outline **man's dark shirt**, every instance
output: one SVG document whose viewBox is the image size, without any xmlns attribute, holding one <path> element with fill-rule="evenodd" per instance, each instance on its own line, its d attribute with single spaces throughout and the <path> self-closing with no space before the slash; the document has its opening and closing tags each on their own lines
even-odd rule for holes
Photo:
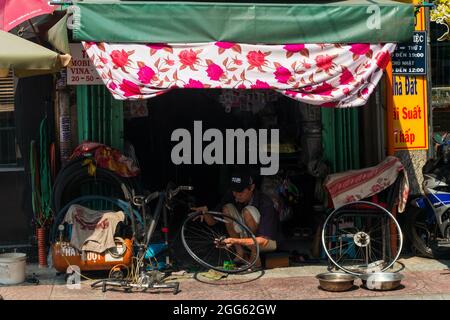
<svg viewBox="0 0 450 320">
<path fill-rule="evenodd" d="M 271 198 L 255 189 L 254 193 L 252 198 L 248 204 L 237 203 L 231 191 L 227 192 L 218 205 L 216 206 L 215 211 L 221 212 L 224 205 L 230 203 L 235 205 L 240 213 L 244 207 L 248 205 L 256 207 L 259 211 L 261 216 L 259 226 L 255 236 L 261 236 L 275 241 L 280 240 L 280 229 L 279 218 L 277 212 L 275 211 L 274 204 Z"/>
</svg>

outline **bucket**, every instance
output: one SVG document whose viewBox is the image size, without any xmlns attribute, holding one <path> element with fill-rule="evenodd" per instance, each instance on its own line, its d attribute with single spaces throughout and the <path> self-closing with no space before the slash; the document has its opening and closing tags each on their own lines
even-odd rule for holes
<svg viewBox="0 0 450 320">
<path fill-rule="evenodd" d="M 13 284 L 17 284 L 21 283 L 25 281 L 26 254 L 22 253 L 5 253 L 0 255 L 0 284 L 10 285 Z"/>
</svg>

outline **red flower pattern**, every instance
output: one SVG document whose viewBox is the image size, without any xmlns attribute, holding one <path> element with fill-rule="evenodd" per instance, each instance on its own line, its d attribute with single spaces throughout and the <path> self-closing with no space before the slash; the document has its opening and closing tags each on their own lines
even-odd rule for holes
<svg viewBox="0 0 450 320">
<path fill-rule="evenodd" d="M 155 50 L 160 50 L 165 48 L 169 48 L 170 46 L 166 43 L 154 43 L 150 44 L 147 44 L 147 47 L 151 48 Z"/>
<path fill-rule="evenodd" d="M 305 49 L 305 45 L 303 44 L 289 44 L 287 45 L 286 45 L 282 48 L 285 49 L 286 51 L 293 52 L 299 52 L 304 49 Z"/>
<path fill-rule="evenodd" d="M 259 51 L 250 51 L 247 55 L 247 60 L 250 65 L 258 68 L 266 64 L 265 54 L 262 52 L 258 50 Z"/>
<path fill-rule="evenodd" d="M 128 51 L 126 45 L 102 43 L 83 43 L 95 67 L 99 69 L 103 80 L 115 97 L 129 98 L 150 97 L 175 87 L 200 88 L 278 89 L 286 95 L 307 103 L 317 104 L 326 107 L 362 105 L 378 82 L 382 73 L 374 71 L 370 66 L 375 63 L 381 69 L 385 69 L 390 60 L 390 53 L 395 47 L 389 44 L 378 46 L 366 44 L 356 44 L 336 46 L 329 45 L 291 44 L 273 46 L 270 50 L 259 48 L 255 45 L 248 45 L 229 42 L 216 42 L 206 46 L 174 47 L 164 43 L 149 44 L 141 46 L 151 48 L 151 52 L 141 50 L 138 45 L 134 45 L 133 50 Z M 300 59 L 291 56 L 299 53 L 305 57 Z M 220 49 L 211 51 L 211 46 Z M 184 72 L 179 72 L 186 68 L 191 69 Z M 118 73 L 117 68 L 125 72 Z M 342 97 L 346 98 L 340 103 Z"/>
<path fill-rule="evenodd" d="M 266 82 L 262 82 L 264 81 L 257 80 L 255 84 L 251 85 L 251 88 L 254 89 L 269 89 L 271 88 L 269 84 Z"/>
<path fill-rule="evenodd" d="M 347 68 L 343 68 L 339 81 L 340 85 L 346 85 L 353 81 L 354 80 L 354 76 L 353 75 Z"/>
<path fill-rule="evenodd" d="M 202 89 L 204 88 L 204 84 L 201 82 L 197 80 L 189 79 L 189 82 L 183 86 L 185 87 L 183 88 L 191 88 Z"/>
<path fill-rule="evenodd" d="M 220 48 L 224 49 L 228 49 L 233 47 L 235 44 L 236 43 L 228 42 L 215 42 L 215 45 Z"/>
<path fill-rule="evenodd" d="M 189 50 L 182 50 L 178 56 L 182 65 L 192 67 L 198 60 L 197 53 L 191 49 Z"/>
<path fill-rule="evenodd" d="M 206 69 L 209 78 L 214 81 L 219 81 L 224 72 L 222 68 L 216 64 L 213 63 L 208 66 L 207 71 Z"/>
<path fill-rule="evenodd" d="M 334 68 L 335 64 L 333 63 L 333 59 L 337 56 L 322 55 L 318 55 L 315 59 L 317 68 L 326 72 L 329 73 L 329 70 Z"/>
<path fill-rule="evenodd" d="M 380 69 L 384 70 L 387 66 L 390 61 L 390 55 L 388 52 L 384 51 L 383 51 L 377 55 L 377 58 L 376 63 Z"/>
<path fill-rule="evenodd" d="M 155 75 L 155 72 L 150 67 L 146 66 L 140 68 L 138 73 L 139 81 L 140 81 L 144 84 L 146 84 L 150 83 L 152 79 Z"/>
<path fill-rule="evenodd" d="M 113 50 L 110 55 L 111 58 L 116 67 L 121 68 L 127 66 L 129 58 L 128 54 L 125 50 L 121 49 L 123 50 Z"/>
<path fill-rule="evenodd" d="M 129 97 L 138 96 L 142 94 L 139 86 L 133 82 L 123 79 L 122 83 L 119 86 L 121 91 L 123 91 L 125 97 Z"/>
<path fill-rule="evenodd" d="M 279 83 L 283 83 L 286 84 L 291 77 L 292 75 L 290 71 L 286 68 L 282 66 L 279 67 L 275 69 L 277 70 L 274 73 L 276 79 Z"/>
<path fill-rule="evenodd" d="M 314 88 L 314 89 L 309 92 L 315 94 L 317 95 L 326 96 L 332 95 L 331 94 L 332 90 L 335 89 L 333 86 L 326 82 L 323 82 L 323 84 Z"/>
<path fill-rule="evenodd" d="M 349 46 L 351 46 L 350 51 L 356 55 L 360 56 L 364 55 L 369 52 L 370 48 L 370 44 L 361 43 L 359 44 L 353 44 Z"/>
</svg>

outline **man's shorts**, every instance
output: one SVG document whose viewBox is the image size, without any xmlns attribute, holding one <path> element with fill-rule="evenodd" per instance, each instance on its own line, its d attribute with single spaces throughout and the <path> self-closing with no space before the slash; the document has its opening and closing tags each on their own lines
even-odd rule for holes
<svg viewBox="0 0 450 320">
<path fill-rule="evenodd" d="M 261 215 L 259 211 L 256 207 L 252 206 L 247 206 L 243 208 L 240 214 L 238 210 L 235 205 L 229 203 L 223 206 L 225 207 L 230 215 L 231 216 L 240 222 L 244 225 L 246 225 L 244 220 L 243 215 L 244 210 L 247 210 L 251 215 L 258 226 L 260 222 Z M 263 252 L 271 251 L 275 251 L 277 247 L 277 243 L 273 240 L 269 240 L 268 244 L 264 247 L 260 247 L 260 251 Z M 246 233 L 240 226 L 233 222 L 233 227 L 235 231 L 239 234 L 241 238 L 246 237 Z"/>
</svg>

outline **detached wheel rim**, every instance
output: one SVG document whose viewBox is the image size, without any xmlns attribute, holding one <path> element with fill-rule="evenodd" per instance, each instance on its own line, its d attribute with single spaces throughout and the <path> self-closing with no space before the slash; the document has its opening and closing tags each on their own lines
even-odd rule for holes
<svg viewBox="0 0 450 320">
<path fill-rule="evenodd" d="M 400 255 L 403 244 L 403 236 L 400 226 L 394 216 L 384 208 L 374 203 L 366 201 L 356 201 L 344 205 L 334 210 L 327 218 L 324 223 L 322 230 L 322 246 L 329 260 L 338 268 L 348 273 L 355 275 L 361 275 L 370 272 L 378 271 L 382 272 L 390 268 L 397 260 Z"/>
</svg>

